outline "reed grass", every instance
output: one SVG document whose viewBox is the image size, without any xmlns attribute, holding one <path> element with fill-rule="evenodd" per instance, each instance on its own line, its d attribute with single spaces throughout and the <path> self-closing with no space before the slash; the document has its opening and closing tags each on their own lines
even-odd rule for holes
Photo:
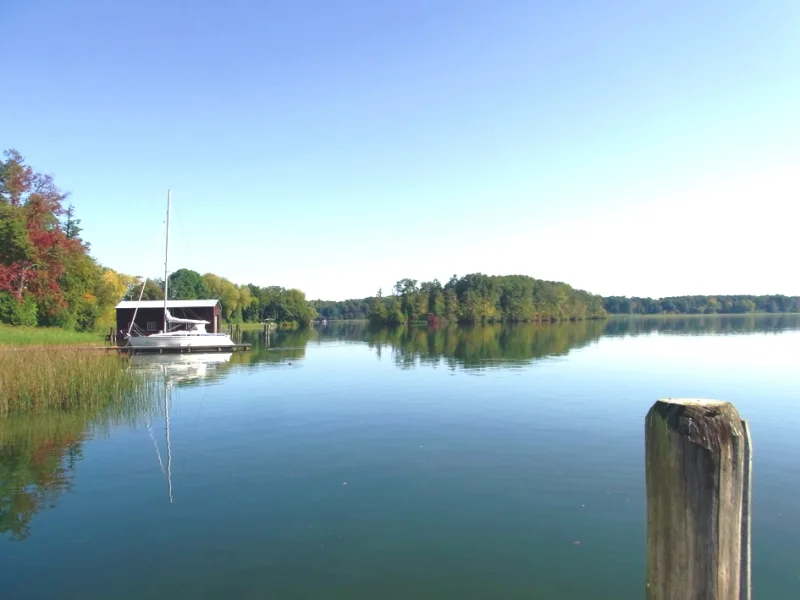
<svg viewBox="0 0 800 600">
<path fill-rule="evenodd" d="M 100 410 L 112 404 L 151 397 L 156 391 L 156 382 L 144 372 L 127 368 L 129 358 L 101 350 L 78 349 L 67 347 L 51 348 L 28 346 L 0 349 L 0 416 L 52 410 Z"/>
</svg>

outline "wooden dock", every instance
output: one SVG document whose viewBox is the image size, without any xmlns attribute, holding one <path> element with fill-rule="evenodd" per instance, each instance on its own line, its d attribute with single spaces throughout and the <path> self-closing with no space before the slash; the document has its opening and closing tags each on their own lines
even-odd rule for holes
<svg viewBox="0 0 800 600">
<path fill-rule="evenodd" d="M 160 348 L 156 347 L 150 348 L 143 347 L 135 348 L 131 346 L 127 346 L 111 345 L 98 347 L 93 349 L 111 350 L 115 350 L 121 353 L 132 354 L 202 354 L 213 353 L 249 351 L 252 345 L 248 343 L 239 343 L 232 346 L 227 346 L 203 348 L 180 347 L 168 348 Z"/>
</svg>

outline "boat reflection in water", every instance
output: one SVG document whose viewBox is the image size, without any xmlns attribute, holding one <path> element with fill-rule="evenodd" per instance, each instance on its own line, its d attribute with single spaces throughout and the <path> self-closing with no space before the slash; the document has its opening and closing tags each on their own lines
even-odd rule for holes
<svg viewBox="0 0 800 600">
<path fill-rule="evenodd" d="M 221 373 L 220 367 L 230 362 L 232 352 L 226 353 L 190 354 L 165 354 L 143 355 L 139 354 L 131 356 L 130 361 L 131 368 L 151 371 L 158 375 L 163 375 L 166 384 L 182 384 L 217 379 Z"/>
<path fill-rule="evenodd" d="M 163 387 L 163 401 L 166 461 L 166 466 L 162 459 L 162 455 L 154 435 L 150 415 L 146 420 L 146 428 L 153 443 L 159 466 L 167 482 L 169 503 L 173 504 L 172 473 L 172 458 L 170 432 L 170 408 L 172 396 L 171 392 L 173 385 L 190 385 L 204 380 L 215 379 L 219 376 L 217 369 L 230 361 L 233 353 L 211 354 L 162 355 L 135 355 L 131 357 L 131 368 L 149 371 L 155 376 L 161 378 Z"/>
</svg>

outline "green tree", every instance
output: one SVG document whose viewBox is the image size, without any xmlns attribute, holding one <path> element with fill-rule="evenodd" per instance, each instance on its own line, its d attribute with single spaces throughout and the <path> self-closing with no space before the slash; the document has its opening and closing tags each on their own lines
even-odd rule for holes
<svg viewBox="0 0 800 600">
<path fill-rule="evenodd" d="M 187 269 L 180 269 L 170 274 L 169 279 L 169 293 L 170 299 L 190 300 L 193 299 L 208 299 L 210 293 L 204 282 L 203 277 L 198 272 Z"/>
<path fill-rule="evenodd" d="M 141 293 L 141 300 L 164 300 L 163 289 L 163 282 L 160 280 L 147 279 L 144 285 L 144 291 L 142 291 L 142 282 L 141 278 L 134 278 L 132 285 L 130 285 L 124 299 L 136 301 L 140 299 Z"/>
<path fill-rule="evenodd" d="M 64 222 L 64 233 L 68 239 L 80 239 L 80 234 L 82 230 L 80 226 L 81 220 L 76 218 L 75 217 L 75 211 L 74 207 L 71 203 L 64 212 L 65 221 Z"/>
<path fill-rule="evenodd" d="M 33 247 L 28 234 L 24 212 L 9 204 L 0 204 L 0 264 L 7 265 L 30 260 L 33 252 Z"/>
<path fill-rule="evenodd" d="M 239 290 L 235 284 L 224 278 L 211 273 L 207 273 L 202 276 L 203 282 L 210 293 L 212 297 L 219 299 L 221 305 L 223 318 L 229 321 L 239 307 L 239 301 L 240 297 Z"/>
</svg>

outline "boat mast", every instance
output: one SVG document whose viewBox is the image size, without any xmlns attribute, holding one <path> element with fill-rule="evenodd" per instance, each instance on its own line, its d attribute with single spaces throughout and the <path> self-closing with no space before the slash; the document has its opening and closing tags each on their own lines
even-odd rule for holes
<svg viewBox="0 0 800 600">
<path fill-rule="evenodd" d="M 170 216 L 171 198 L 171 188 L 168 192 L 167 212 L 166 223 L 166 233 L 165 256 L 164 295 L 164 315 L 163 332 L 167 334 L 167 310 L 168 288 L 168 259 L 169 237 Z"/>
</svg>

